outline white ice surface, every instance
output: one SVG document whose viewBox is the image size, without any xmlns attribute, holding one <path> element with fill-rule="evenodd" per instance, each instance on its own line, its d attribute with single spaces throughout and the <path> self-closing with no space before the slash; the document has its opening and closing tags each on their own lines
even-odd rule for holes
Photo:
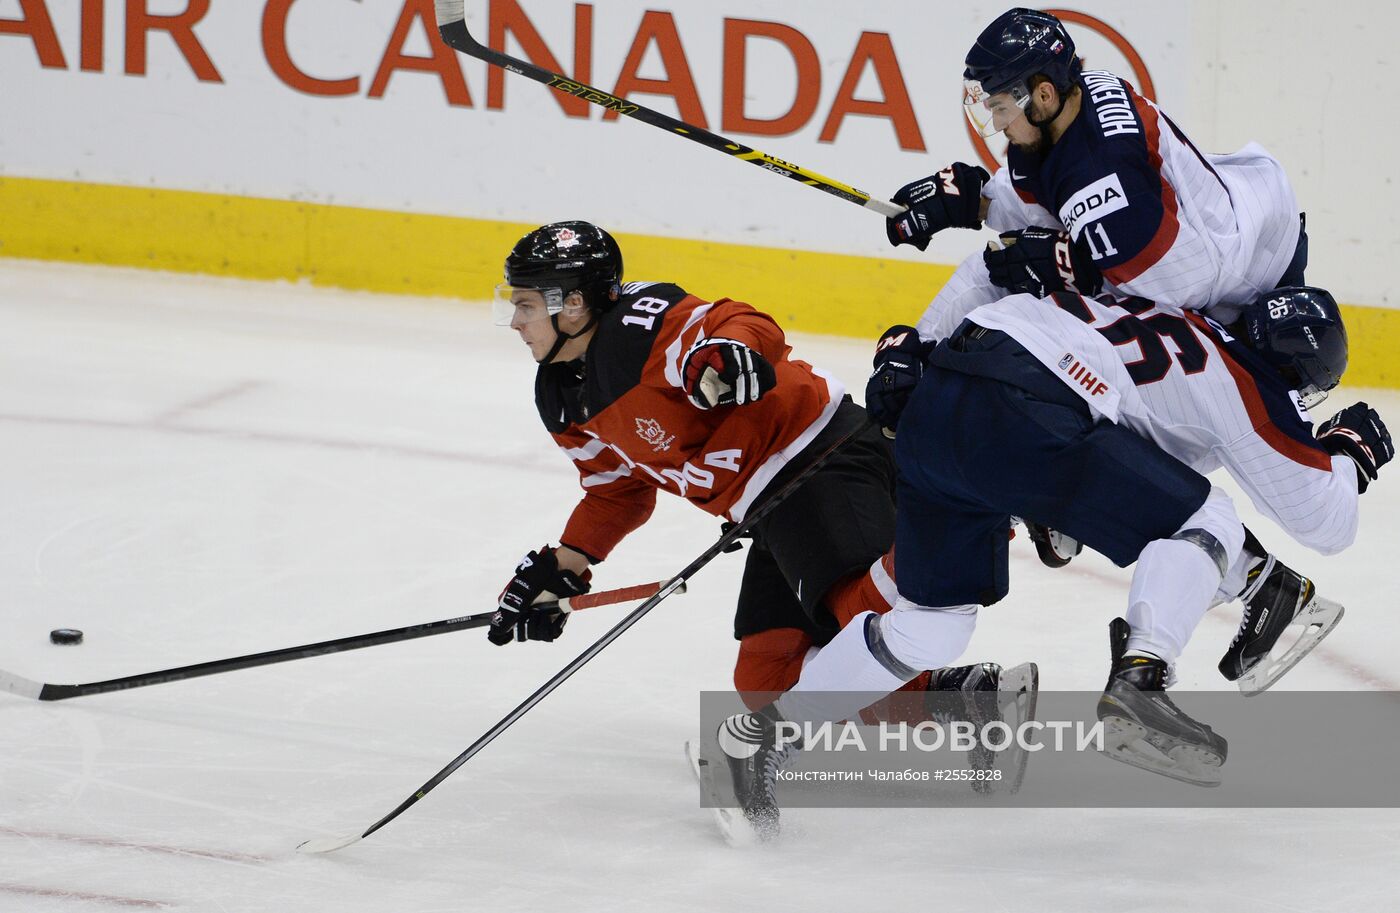
<svg viewBox="0 0 1400 913">
<path fill-rule="evenodd" d="M 296 855 L 298 841 L 362 830 L 400 802 L 623 613 L 618 606 L 577 614 L 561 643 L 494 648 L 474 631 L 115 694 L 42 704 L 0 692 L 0 912 L 160 908 L 203 911 L 853 911 L 1394 910 L 1400 814 L 1394 811 L 792 810 L 782 844 L 743 855 L 724 846 L 702 808 L 680 748 L 697 726 L 697 690 L 727 687 L 735 651 L 729 625 L 743 555 L 723 556 L 428 797 L 371 838 L 325 858 Z M 579 493 L 572 471 L 537 423 L 527 352 L 478 305 L 73 266 L 0 261 L 0 669 L 47 682 L 84 682 L 487 610 L 520 554 L 555 537 Z M 1012 595 L 982 616 L 975 658 L 1039 661 L 1045 689 L 1098 689 L 1106 673 L 1106 622 L 1122 609 L 1127 575 L 1092 555 L 1057 573 L 1041 567 L 1023 538 L 1013 544 Z M 1400 531 L 1400 485 L 1392 476 L 1365 495 L 1359 544 L 1339 558 L 1311 556 L 1240 504 L 1267 542 L 1350 609 L 1338 632 L 1279 687 L 1400 690 L 1391 547 Z M 600 588 L 669 577 L 714 540 L 719 524 L 675 499 L 664 499 L 653 521 L 597 571 Z M 1182 688 L 1224 688 L 1213 666 L 1234 630 L 1234 612 L 1208 616 L 1181 665 Z M 868 344 L 800 336 L 796 350 L 862 389 Z M 1400 395 L 1342 390 L 1332 407 L 1364 395 L 1389 416 L 1400 416 Z M 50 646 L 46 632 L 61 625 L 86 631 L 82 647 Z"/>
</svg>

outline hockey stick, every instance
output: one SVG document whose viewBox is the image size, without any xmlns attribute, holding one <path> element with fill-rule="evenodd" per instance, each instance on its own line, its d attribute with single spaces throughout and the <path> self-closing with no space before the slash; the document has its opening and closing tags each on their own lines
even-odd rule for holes
<svg viewBox="0 0 1400 913">
<path fill-rule="evenodd" d="M 463 630 L 489 626 L 495 610 L 489 612 L 402 627 L 394 629 L 168 669 L 85 684 L 55 684 L 35 682 L 0 670 L 0 690 L 42 701 L 52 701 L 142 687 L 362 648 Z M 556 603 L 560 609 L 567 612 L 647 598 L 659 592 L 665 582 L 653 582 L 567 598 Z M 684 592 L 684 584 L 676 590 Z"/>
<path fill-rule="evenodd" d="M 888 218 L 893 218 L 906 211 L 905 207 L 872 196 L 865 192 L 802 167 L 592 87 L 541 68 L 530 62 L 507 55 L 476 41 L 466 28 L 464 5 L 466 0 L 435 0 L 436 19 L 443 42 L 462 53 L 527 77 L 565 94 L 571 95 L 683 137 L 876 212 Z"/>
<path fill-rule="evenodd" d="M 657 593 L 639 606 L 547 681 L 394 809 L 361 833 L 329 838 L 315 838 L 305 841 L 296 848 L 305 853 L 327 853 L 343 848 L 364 839 L 393 820 L 421 799 L 523 716 L 667 597 L 685 586 L 688 579 L 750 530 L 825 465 L 829 458 L 842 447 L 871 427 L 873 423 L 868 420 L 835 441 L 798 473 L 765 499 L 741 521 L 734 524 L 709 548 L 663 585 Z"/>
</svg>

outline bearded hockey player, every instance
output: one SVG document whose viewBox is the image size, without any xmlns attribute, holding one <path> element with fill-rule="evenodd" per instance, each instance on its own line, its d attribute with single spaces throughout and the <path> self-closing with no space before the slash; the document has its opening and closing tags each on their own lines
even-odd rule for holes
<svg viewBox="0 0 1400 913">
<path fill-rule="evenodd" d="M 1272 288 L 1303 284 L 1308 241 L 1291 187 L 1281 164 L 1255 143 L 1229 155 L 1202 154 L 1171 118 L 1116 74 L 1084 70 L 1064 24 L 1048 13 L 1018 8 L 1001 15 L 979 36 L 966 58 L 964 112 L 983 137 L 1003 133 L 1009 143 L 1006 165 L 990 178 L 982 168 L 959 163 L 902 189 L 892 197 L 910 210 L 887 223 L 889 241 L 925 248 L 934 233 L 948 227 L 981 228 L 984 221 L 1003 235 L 1004 246 L 966 259 L 938 297 L 945 303 L 940 338 L 946 337 L 972 308 L 1017 291 L 1042 297 L 1054 291 L 1109 292 L 1207 312 L 1225 325 L 1233 322 L 1244 307 Z"/>
</svg>

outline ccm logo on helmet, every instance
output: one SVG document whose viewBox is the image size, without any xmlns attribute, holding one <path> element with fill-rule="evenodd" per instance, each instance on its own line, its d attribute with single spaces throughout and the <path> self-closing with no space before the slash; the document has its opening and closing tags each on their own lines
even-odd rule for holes
<svg viewBox="0 0 1400 913">
<path fill-rule="evenodd" d="M 1128 207 L 1126 196 L 1118 176 L 1114 173 L 1092 183 L 1071 196 L 1060 209 L 1059 218 L 1074 239 L 1078 240 L 1085 223 L 1099 220 L 1109 214 Z"/>
</svg>

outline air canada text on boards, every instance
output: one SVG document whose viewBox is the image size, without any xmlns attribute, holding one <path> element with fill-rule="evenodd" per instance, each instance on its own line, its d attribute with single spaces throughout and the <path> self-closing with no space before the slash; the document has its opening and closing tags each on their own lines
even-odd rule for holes
<svg viewBox="0 0 1400 913">
<path fill-rule="evenodd" d="M 723 18 L 720 51 L 705 58 L 687 50 L 686 27 L 698 31 L 697 17 L 717 15 L 706 11 L 624 10 L 600 4 L 574 3 L 572 52 L 547 44 L 535 22 L 546 13 L 529 0 L 480 0 L 486 43 L 612 96 L 650 105 L 652 98 L 670 99 L 682 121 L 710 130 L 714 112 L 705 110 L 700 89 L 720 89 L 719 129 L 723 132 L 761 136 L 789 135 L 820 122 L 819 142 L 834 142 L 847 116 L 887 120 L 891 138 L 901 151 L 928 151 L 890 34 L 851 27 L 842 47 L 818 47 L 798 26 L 755 19 Z M 344 10 L 321 0 L 296 12 L 326 17 L 324 28 L 309 28 L 303 18 L 294 32 L 287 25 L 300 0 L 246 0 L 259 19 L 247 32 L 280 85 L 310 96 L 384 98 L 391 80 L 405 73 L 437 81 L 449 107 L 506 111 L 507 76 L 499 67 L 486 67 L 484 98 L 473 92 L 459 56 L 437 40 L 432 0 L 395 0 L 399 9 L 381 51 L 341 73 L 314 72 L 303 62 L 308 36 L 344 35 L 350 19 L 383 15 L 357 0 L 343 0 Z M 0 18 L 0 42 L 29 40 L 42 68 L 101 73 L 119 57 L 123 75 L 147 76 L 149 44 L 171 42 L 194 79 L 203 83 L 227 83 L 209 36 L 211 0 L 186 0 L 178 12 L 151 12 L 155 0 L 80 0 L 76 17 L 70 1 L 19 0 L 19 18 Z M 751 116 L 745 98 L 763 87 L 749 74 L 750 47 L 756 39 L 779 43 L 790 60 L 795 84 L 788 99 L 767 99 L 766 106 L 784 109 L 780 116 Z M 553 95 L 564 117 L 616 120 L 620 111 L 592 109 L 585 95 L 561 90 Z M 621 60 L 600 61 L 594 53 L 595 36 L 605 30 L 632 36 Z M 110 17 L 119 17 L 124 27 L 124 48 L 107 49 L 104 33 Z M 659 60 L 664 77 L 642 76 L 643 60 Z M 822 103 L 822 84 L 831 78 L 839 81 L 829 102 Z M 857 96 L 861 82 L 874 87 Z M 427 53 L 410 53 L 426 44 Z"/>
</svg>

